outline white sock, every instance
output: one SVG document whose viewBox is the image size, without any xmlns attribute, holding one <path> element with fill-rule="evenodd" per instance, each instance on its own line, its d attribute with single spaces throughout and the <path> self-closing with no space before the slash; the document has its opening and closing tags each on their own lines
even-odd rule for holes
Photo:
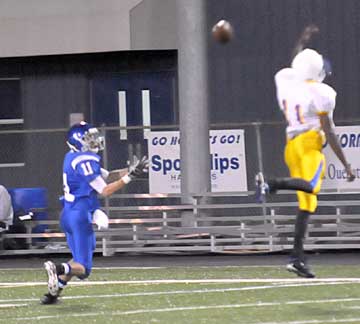
<svg viewBox="0 0 360 324">
<path fill-rule="evenodd" d="M 64 268 L 64 274 L 67 275 L 70 273 L 71 269 L 70 265 L 67 263 L 62 263 L 62 264 Z"/>
<path fill-rule="evenodd" d="M 63 289 L 66 285 L 66 283 L 63 283 L 59 278 L 58 283 L 59 288 Z"/>
</svg>

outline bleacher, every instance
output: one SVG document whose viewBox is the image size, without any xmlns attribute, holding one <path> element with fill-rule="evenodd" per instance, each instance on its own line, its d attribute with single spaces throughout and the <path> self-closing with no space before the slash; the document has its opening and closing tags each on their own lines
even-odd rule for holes
<svg viewBox="0 0 360 324">
<path fill-rule="evenodd" d="M 292 248 L 294 222 L 297 205 L 294 199 L 295 195 L 288 192 L 279 195 L 260 205 L 253 202 L 252 192 L 235 192 L 231 193 L 207 193 L 207 203 L 199 203 L 201 197 L 193 195 L 191 204 L 181 204 L 181 195 L 139 194 L 117 194 L 104 203 L 104 211 L 110 216 L 110 226 L 108 231 L 97 231 L 97 240 L 96 251 L 106 256 L 121 252 L 192 253 L 251 253 L 284 251 Z M 317 213 L 311 217 L 305 248 L 309 250 L 320 250 L 355 249 L 360 248 L 360 226 L 359 217 L 360 203 L 356 198 L 356 192 L 333 192 L 321 192 Z M 22 222 L 27 231 L 19 233 L 2 232 L 2 242 L 9 240 L 21 240 L 26 243 L 24 248 L 1 250 L 0 255 L 67 253 L 65 238 L 59 227 L 59 220 L 46 219 L 46 211 L 38 204 L 38 199 L 35 205 L 28 205 L 25 211 L 34 213 L 34 219 Z"/>
</svg>

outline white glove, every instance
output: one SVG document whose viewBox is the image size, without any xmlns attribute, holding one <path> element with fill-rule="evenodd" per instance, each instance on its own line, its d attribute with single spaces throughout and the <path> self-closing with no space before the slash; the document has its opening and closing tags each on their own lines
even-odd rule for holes
<svg viewBox="0 0 360 324">
<path fill-rule="evenodd" d="M 109 221 L 108 217 L 102 210 L 98 209 L 94 211 L 93 216 L 93 222 L 98 226 L 98 230 L 107 230 L 109 226 Z"/>
</svg>

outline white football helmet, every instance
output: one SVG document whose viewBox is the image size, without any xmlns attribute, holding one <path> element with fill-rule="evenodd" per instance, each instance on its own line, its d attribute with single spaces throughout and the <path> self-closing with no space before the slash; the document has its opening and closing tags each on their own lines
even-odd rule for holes
<svg viewBox="0 0 360 324">
<path fill-rule="evenodd" d="M 291 66 L 303 80 L 314 80 L 320 82 L 324 80 L 327 75 L 331 74 L 331 69 L 330 62 L 327 60 L 320 54 L 316 51 L 312 49 L 305 49 L 298 53 L 294 58 L 291 64 Z"/>
</svg>

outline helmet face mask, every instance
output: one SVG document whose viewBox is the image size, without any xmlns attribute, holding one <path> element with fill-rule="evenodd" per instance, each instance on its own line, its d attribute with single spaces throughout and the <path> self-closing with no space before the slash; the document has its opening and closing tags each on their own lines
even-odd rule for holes
<svg viewBox="0 0 360 324">
<path fill-rule="evenodd" d="M 297 54 L 294 58 L 291 64 L 292 68 L 296 71 L 301 78 L 305 80 L 314 80 L 320 82 L 324 80 L 326 76 L 331 74 L 331 65 L 329 61 L 317 52 L 311 49 L 305 49 Z"/>
<path fill-rule="evenodd" d="M 98 129 L 82 121 L 81 123 L 73 125 L 70 129 L 68 133 L 68 138 L 67 143 L 71 150 L 78 152 L 86 152 L 91 151 L 89 152 L 97 153 L 105 148 L 105 141 L 104 137 L 100 135 Z"/>
<path fill-rule="evenodd" d="M 332 74 L 332 66 L 330 60 L 325 57 L 323 57 L 323 69 L 327 77 L 328 76 Z"/>
<path fill-rule="evenodd" d="M 91 128 L 84 134 L 83 139 L 83 145 L 82 149 L 86 151 L 90 151 L 96 153 L 104 149 L 104 145 L 105 141 L 103 136 L 100 136 L 100 134 L 97 128 Z"/>
</svg>

